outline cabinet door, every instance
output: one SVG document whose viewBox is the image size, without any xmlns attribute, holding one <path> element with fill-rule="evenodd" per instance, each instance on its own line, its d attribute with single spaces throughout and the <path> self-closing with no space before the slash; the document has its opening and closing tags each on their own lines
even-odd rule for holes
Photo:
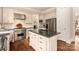
<svg viewBox="0 0 79 59">
<path fill-rule="evenodd" d="M 39 19 L 42 20 L 44 20 L 44 15 L 39 15 Z"/>
<path fill-rule="evenodd" d="M 9 14 L 8 9 L 4 8 L 3 9 L 3 23 L 7 23 L 8 21 L 8 19 L 9 15 L 7 14 Z"/>
<path fill-rule="evenodd" d="M 2 8 L 0 6 L 0 23 L 2 23 Z"/>
<path fill-rule="evenodd" d="M 37 34 L 30 32 L 29 31 L 30 42 L 30 46 L 32 46 L 37 52 L 38 50 L 38 45 L 39 47 L 38 42 L 38 34 Z"/>
<path fill-rule="evenodd" d="M 40 15 L 36 14 L 34 15 L 33 16 L 33 25 L 36 25 L 38 30 L 39 28 L 39 16 Z"/>
<path fill-rule="evenodd" d="M 39 43 L 38 45 L 39 42 L 38 41 L 39 37 L 38 39 L 38 34 L 33 33 L 35 34 L 33 34 L 33 38 L 34 42 L 33 40 L 35 50 L 38 51 Z"/>
<path fill-rule="evenodd" d="M 8 17 L 9 15 L 8 19 L 9 23 L 14 23 L 14 13 L 13 9 L 9 9 L 9 13 Z"/>
<path fill-rule="evenodd" d="M 8 8 L 3 8 L 3 23 L 14 23 L 13 12 L 13 10 Z"/>
<path fill-rule="evenodd" d="M 10 42 L 10 35 L 5 36 L 7 37 L 7 40 L 5 40 L 5 45 L 6 51 L 9 51 L 10 49 L 10 44 L 9 46 Z"/>
<path fill-rule="evenodd" d="M 25 23 L 28 24 L 32 24 L 33 22 L 33 16 L 30 14 L 26 14 L 26 18 Z"/>
<path fill-rule="evenodd" d="M 46 51 L 47 49 L 47 41 L 49 39 L 40 35 L 39 36 L 39 51 Z"/>
<path fill-rule="evenodd" d="M 57 36 L 59 35 L 56 35 L 50 38 L 49 39 L 48 41 L 47 39 L 47 50 L 50 51 L 57 51 Z"/>
<path fill-rule="evenodd" d="M 29 39 L 30 43 L 30 47 L 31 46 L 33 45 L 32 41 L 33 43 L 33 37 L 31 32 L 29 30 L 29 35 L 30 41 Z"/>
<path fill-rule="evenodd" d="M 61 7 L 63 8 L 57 8 L 57 31 L 61 33 L 60 38 L 58 39 L 65 41 L 69 42 L 67 41 L 71 40 L 70 35 L 71 35 L 70 32 L 72 31 L 73 32 L 71 29 L 72 23 L 71 25 L 72 20 L 71 22 L 72 19 L 71 14 L 72 16 L 72 11 L 71 13 L 72 9 L 71 8 L 67 8 Z M 73 28 L 72 27 L 72 29 L 73 29 Z"/>
</svg>

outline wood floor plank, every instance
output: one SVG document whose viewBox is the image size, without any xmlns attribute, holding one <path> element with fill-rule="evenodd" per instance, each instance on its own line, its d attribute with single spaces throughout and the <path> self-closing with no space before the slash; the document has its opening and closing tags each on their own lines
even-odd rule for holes
<svg viewBox="0 0 79 59">
<path fill-rule="evenodd" d="M 74 51 L 75 49 L 75 42 L 71 42 L 71 44 L 66 43 L 66 42 L 61 40 L 57 40 L 57 50 L 60 51 Z"/>
<path fill-rule="evenodd" d="M 10 51 L 33 51 L 35 50 L 31 47 L 29 45 L 27 41 L 28 40 L 24 41 L 26 40 L 20 40 L 16 41 L 14 43 L 12 42 L 10 42 Z"/>
</svg>

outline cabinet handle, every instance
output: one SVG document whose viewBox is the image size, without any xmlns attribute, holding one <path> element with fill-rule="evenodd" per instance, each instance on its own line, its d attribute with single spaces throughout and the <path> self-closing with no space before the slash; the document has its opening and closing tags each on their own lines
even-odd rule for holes
<svg viewBox="0 0 79 59">
<path fill-rule="evenodd" d="M 34 36 L 36 36 L 35 34 Z"/>
<path fill-rule="evenodd" d="M 41 40 L 40 43 L 42 43 Z"/>
<path fill-rule="evenodd" d="M 42 47 L 39 48 L 42 49 Z"/>
<path fill-rule="evenodd" d="M 41 36 L 40 39 L 42 39 Z"/>
</svg>

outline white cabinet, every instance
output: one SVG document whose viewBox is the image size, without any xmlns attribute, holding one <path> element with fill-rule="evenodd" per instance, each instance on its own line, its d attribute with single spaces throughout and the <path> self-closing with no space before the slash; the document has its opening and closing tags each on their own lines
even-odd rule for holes
<svg viewBox="0 0 79 59">
<path fill-rule="evenodd" d="M 46 51 L 47 49 L 47 41 L 48 39 L 46 37 L 39 35 L 38 39 L 39 37 L 39 51 Z"/>
<path fill-rule="evenodd" d="M 3 23 L 14 23 L 14 18 L 13 13 L 13 9 L 7 8 L 3 8 Z"/>
<path fill-rule="evenodd" d="M 50 37 L 50 38 L 42 36 L 42 35 L 37 34 L 30 31 L 29 32 L 30 42 L 30 46 L 31 46 L 37 51 L 56 51 L 57 49 L 57 35 L 55 36 Z"/>
<path fill-rule="evenodd" d="M 31 46 L 36 50 L 38 50 L 38 35 L 34 34 L 36 33 L 29 32 L 30 40 L 30 46 Z"/>
<path fill-rule="evenodd" d="M 67 7 L 69 8 L 65 7 L 67 8 L 61 7 L 63 8 L 57 8 L 56 12 L 57 10 L 56 14 L 57 12 L 57 32 L 60 32 L 61 33 L 59 37 L 59 39 L 67 42 L 68 43 L 70 43 L 71 42 L 73 38 L 72 39 L 73 35 L 72 37 L 73 29 L 72 31 L 73 27 L 73 22 L 72 24 L 73 20 L 72 14 L 73 16 L 72 12 L 72 8 Z"/>
<path fill-rule="evenodd" d="M 55 36 L 53 36 L 49 38 L 39 35 L 39 51 L 57 51 L 57 35 Z"/>
<path fill-rule="evenodd" d="M 33 25 L 36 25 L 38 30 L 39 28 L 39 14 L 34 14 L 33 17 Z"/>
<path fill-rule="evenodd" d="M 44 20 L 44 14 L 40 14 L 39 17 L 40 20 Z"/>
<path fill-rule="evenodd" d="M 33 24 L 33 15 L 31 14 L 26 14 L 26 18 L 25 23 L 28 24 Z"/>
<path fill-rule="evenodd" d="M 14 35 L 14 30 L 9 30 L 11 31 L 10 36 L 10 40 L 9 38 L 10 42 L 14 42 L 14 38 L 15 40 Z"/>
<path fill-rule="evenodd" d="M 5 31 L 5 35 L 4 35 L 6 38 L 4 42 L 5 51 L 10 51 L 10 43 L 12 39 L 11 40 L 12 33 L 11 32 L 13 31 Z"/>
<path fill-rule="evenodd" d="M 0 6 L 0 23 L 2 23 L 2 8 Z"/>
<path fill-rule="evenodd" d="M 10 49 L 10 35 L 5 36 L 7 37 L 7 47 L 6 45 L 4 46 L 8 49 L 5 50 L 9 51 Z"/>
<path fill-rule="evenodd" d="M 45 14 L 45 19 L 56 18 L 56 12 L 50 12 L 52 13 Z"/>
<path fill-rule="evenodd" d="M 33 16 L 33 20 L 34 24 L 38 24 L 39 22 L 39 14 L 34 14 Z"/>
</svg>

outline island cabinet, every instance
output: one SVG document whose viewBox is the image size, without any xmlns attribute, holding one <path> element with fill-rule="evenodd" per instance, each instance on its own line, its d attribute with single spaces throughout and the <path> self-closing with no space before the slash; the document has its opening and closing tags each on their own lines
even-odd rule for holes
<svg viewBox="0 0 79 59">
<path fill-rule="evenodd" d="M 30 46 L 31 46 L 36 50 L 38 50 L 38 35 L 34 33 L 30 32 L 29 31 L 30 42 Z"/>
<path fill-rule="evenodd" d="M 47 37 L 33 32 L 29 31 L 30 42 L 30 46 L 31 46 L 37 51 L 56 51 L 57 49 L 57 35 L 51 37 Z"/>
</svg>

